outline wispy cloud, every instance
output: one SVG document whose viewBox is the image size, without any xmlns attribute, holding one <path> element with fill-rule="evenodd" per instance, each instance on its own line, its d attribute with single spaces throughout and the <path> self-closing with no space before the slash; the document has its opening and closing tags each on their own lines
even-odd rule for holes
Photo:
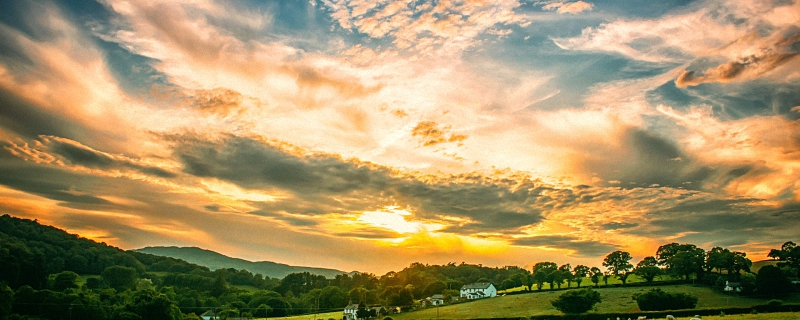
<svg viewBox="0 0 800 320">
<path fill-rule="evenodd" d="M 561 14 L 569 13 L 572 14 L 576 14 L 585 11 L 589 11 L 593 9 L 593 4 L 583 1 L 575 1 L 571 2 L 559 1 L 549 1 L 540 3 L 544 5 L 541 7 L 545 10 L 554 10 Z"/>
</svg>

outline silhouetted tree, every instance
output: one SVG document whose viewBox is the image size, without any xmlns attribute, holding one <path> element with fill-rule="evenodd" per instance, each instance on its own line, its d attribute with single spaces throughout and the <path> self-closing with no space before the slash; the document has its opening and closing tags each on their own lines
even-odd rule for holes
<svg viewBox="0 0 800 320">
<path fill-rule="evenodd" d="M 633 269 L 633 265 L 629 263 L 632 258 L 630 253 L 618 250 L 613 252 L 606 256 L 603 262 L 603 266 L 608 268 L 608 269 L 612 274 L 620 279 L 625 286 L 627 278 L 629 276 L 629 272 Z"/>
</svg>

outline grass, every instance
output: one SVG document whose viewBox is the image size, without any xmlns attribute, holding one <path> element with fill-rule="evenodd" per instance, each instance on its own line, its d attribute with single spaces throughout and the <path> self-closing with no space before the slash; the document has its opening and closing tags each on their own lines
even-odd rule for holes
<svg viewBox="0 0 800 320">
<path fill-rule="evenodd" d="M 343 315 L 343 311 L 335 311 L 337 312 L 322 313 L 314 315 L 315 314 L 285 317 L 277 318 L 269 318 L 269 319 L 292 320 L 321 320 L 334 319 L 338 320 L 342 319 Z M 253 319 L 258 319 L 257 317 Z"/>
<path fill-rule="evenodd" d="M 420 310 L 412 312 L 391 315 L 395 320 L 420 319 L 451 319 L 525 317 L 539 315 L 550 315 L 561 314 L 549 303 L 566 291 L 536 291 L 532 293 L 503 296 L 458 304 Z M 770 300 L 725 295 L 714 291 L 710 288 L 702 286 L 684 285 L 669 285 L 657 287 L 667 292 L 674 293 L 686 293 L 698 297 L 697 309 L 736 307 L 746 307 L 765 304 Z M 635 313 L 640 311 L 631 295 L 648 291 L 654 287 L 619 288 L 615 287 L 601 288 L 597 290 L 601 294 L 602 302 L 596 306 L 596 313 Z M 800 296 L 795 295 L 789 299 L 783 299 L 784 303 L 800 301 Z M 728 315 L 725 319 L 738 319 Z"/>
<path fill-rule="evenodd" d="M 731 315 L 719 316 L 710 316 L 702 317 L 703 320 L 779 320 L 800 319 L 800 312 L 783 312 L 781 313 L 774 313 L 752 314 Z"/>
</svg>

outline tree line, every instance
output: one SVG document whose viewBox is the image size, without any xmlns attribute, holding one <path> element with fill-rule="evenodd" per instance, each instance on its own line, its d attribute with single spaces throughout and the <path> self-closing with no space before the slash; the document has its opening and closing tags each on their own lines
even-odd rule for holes
<svg viewBox="0 0 800 320">
<path fill-rule="evenodd" d="M 707 251 L 690 244 L 671 243 L 659 247 L 655 255 L 644 258 L 634 266 L 630 253 L 615 251 L 607 255 L 602 264 L 603 268 L 538 261 L 531 270 L 515 266 L 491 267 L 466 263 L 438 265 L 415 263 L 399 271 L 379 276 L 368 273 L 341 274 L 333 278 L 307 273 L 293 273 L 281 279 L 270 278 L 244 270 L 222 269 L 212 271 L 207 268 L 176 259 L 123 250 L 73 235 L 52 227 L 42 226 L 38 222 L 4 215 L 0 217 L 0 318 L 19 319 L 98 319 L 103 320 L 134 319 L 197 319 L 197 315 L 212 310 L 222 316 L 243 316 L 270 317 L 340 310 L 351 303 L 405 307 L 434 294 L 442 294 L 447 298 L 458 295 L 461 286 L 476 282 L 492 282 L 500 289 L 520 288 L 542 290 L 545 283 L 552 289 L 591 282 L 595 287 L 611 278 L 618 278 L 624 285 L 630 275 L 635 274 L 649 282 L 661 276 L 687 280 L 691 279 L 717 286 L 725 281 L 752 283 L 752 291 L 757 291 L 759 280 L 749 272 L 752 263 L 744 253 L 717 247 Z M 778 266 L 763 267 L 758 275 L 766 270 L 782 281 L 797 276 L 800 249 L 792 242 L 788 242 L 768 256 L 781 262 Z"/>
</svg>

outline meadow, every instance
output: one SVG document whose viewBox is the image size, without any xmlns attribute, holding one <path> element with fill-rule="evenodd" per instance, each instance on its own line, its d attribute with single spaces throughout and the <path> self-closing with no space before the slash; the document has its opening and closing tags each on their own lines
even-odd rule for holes
<svg viewBox="0 0 800 320">
<path fill-rule="evenodd" d="M 509 295 L 434 308 L 429 308 L 412 312 L 391 315 L 395 320 L 414 319 L 451 319 L 525 317 L 540 315 L 556 315 L 561 313 L 549 303 L 565 291 L 536 291 L 526 294 Z M 704 286 L 682 285 L 666 285 L 658 288 L 671 293 L 686 293 L 698 297 L 697 309 L 706 309 L 736 307 L 745 307 L 766 304 L 770 299 L 749 298 L 723 294 Z M 653 287 L 642 287 L 624 288 L 620 287 L 608 288 L 601 288 L 597 290 L 601 294 L 602 302 L 596 306 L 595 313 L 615 313 L 626 314 L 640 312 L 636 302 L 632 299 L 632 295 L 650 290 Z M 800 302 L 800 298 L 796 295 L 789 299 L 785 299 L 786 304 Z"/>
</svg>

